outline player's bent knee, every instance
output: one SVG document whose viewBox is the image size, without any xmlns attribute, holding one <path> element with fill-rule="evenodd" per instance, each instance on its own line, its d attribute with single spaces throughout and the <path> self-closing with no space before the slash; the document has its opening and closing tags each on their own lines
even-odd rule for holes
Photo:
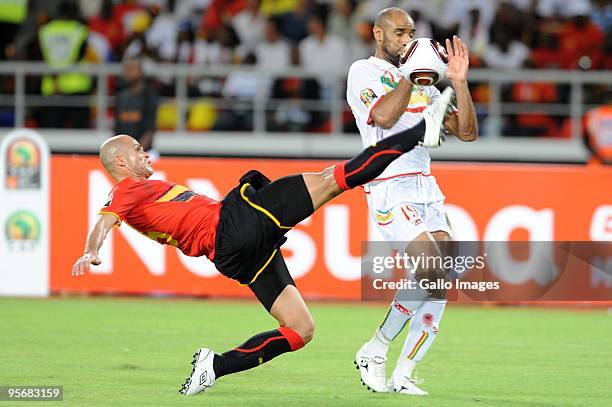
<svg viewBox="0 0 612 407">
<path fill-rule="evenodd" d="M 315 326 L 314 321 L 310 320 L 307 324 L 306 323 L 302 329 L 302 331 L 301 335 L 304 341 L 304 344 L 306 344 L 312 340 L 314 336 Z"/>
<path fill-rule="evenodd" d="M 287 323 L 286 326 L 296 332 L 302 338 L 304 345 L 311 341 L 314 335 L 315 327 L 314 321 L 310 315 L 307 316 L 309 317 Z"/>
</svg>

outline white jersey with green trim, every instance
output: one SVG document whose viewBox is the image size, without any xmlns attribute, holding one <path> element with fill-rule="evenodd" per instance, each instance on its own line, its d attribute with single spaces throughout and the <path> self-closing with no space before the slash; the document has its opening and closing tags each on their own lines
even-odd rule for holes
<svg viewBox="0 0 612 407">
<path fill-rule="evenodd" d="M 371 120 L 370 113 L 378 101 L 395 88 L 401 77 L 399 70 L 387 61 L 372 56 L 372 57 L 354 62 L 350 67 L 347 82 L 347 101 L 352 111 L 365 148 L 384 138 L 415 126 L 423 119 L 423 110 L 440 96 L 438 89 L 433 86 L 414 86 L 409 104 L 397 122 L 390 129 L 384 129 Z M 430 171 L 430 158 L 427 148 L 418 146 L 392 162 L 377 179 L 364 186 L 371 209 L 388 209 L 402 202 L 426 203 L 443 201 L 445 198 Z"/>
</svg>

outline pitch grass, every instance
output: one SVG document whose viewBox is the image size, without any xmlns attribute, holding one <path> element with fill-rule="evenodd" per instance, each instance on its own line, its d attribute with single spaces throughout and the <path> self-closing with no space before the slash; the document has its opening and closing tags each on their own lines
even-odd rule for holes
<svg viewBox="0 0 612 407">
<path fill-rule="evenodd" d="M 612 363 L 612 316 L 604 311 L 577 311 L 523 308 L 448 307 L 437 340 L 417 374 L 426 380 L 423 386 L 431 395 L 425 399 L 367 392 L 361 384 L 353 364 L 354 353 L 371 334 L 386 310 L 384 305 L 310 303 L 317 326 L 314 342 L 295 354 L 284 355 L 256 369 L 221 379 L 210 392 L 193 397 L 180 396 L 177 391 L 190 369 L 191 355 L 198 346 L 208 346 L 219 352 L 237 345 L 251 334 L 276 327 L 274 322 L 256 302 L 115 298 L 60 298 L 47 300 L 25 299 L 0 299 L 0 385 L 64 385 L 64 405 L 95 406 L 123 405 L 128 406 L 238 405 L 255 406 L 473 406 L 510 405 L 529 406 L 612 405 L 610 374 Z M 388 371 L 392 369 L 403 339 L 392 346 Z"/>
</svg>

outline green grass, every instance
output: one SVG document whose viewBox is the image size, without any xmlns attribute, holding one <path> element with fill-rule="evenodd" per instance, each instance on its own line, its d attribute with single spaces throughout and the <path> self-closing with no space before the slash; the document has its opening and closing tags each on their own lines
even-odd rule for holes
<svg viewBox="0 0 612 407">
<path fill-rule="evenodd" d="M 418 375 L 426 380 L 422 387 L 431 393 L 428 398 L 412 398 L 390 394 L 373 394 L 362 387 L 352 363 L 355 351 L 370 337 L 385 311 L 384 305 L 310 303 L 317 326 L 314 341 L 299 352 L 282 356 L 256 369 L 222 378 L 210 392 L 193 397 L 180 396 L 177 391 L 190 369 L 191 355 L 196 348 L 204 345 L 220 352 L 234 346 L 252 334 L 275 327 L 275 323 L 256 302 L 112 298 L 104 299 L 60 298 L 45 300 L 23 299 L 0 299 L 0 385 L 64 385 L 64 405 L 100 406 L 115 405 L 135 406 L 222 405 L 274 406 L 278 405 L 355 406 L 467 406 L 516 405 L 525 406 L 574 405 L 595 406 L 612 405 L 610 374 L 612 363 L 612 316 L 603 311 L 574 311 L 528 308 L 491 308 L 448 306 L 437 340 L 419 368 Z M 399 340 L 392 346 L 388 371 L 392 368 L 402 344 Z"/>
</svg>

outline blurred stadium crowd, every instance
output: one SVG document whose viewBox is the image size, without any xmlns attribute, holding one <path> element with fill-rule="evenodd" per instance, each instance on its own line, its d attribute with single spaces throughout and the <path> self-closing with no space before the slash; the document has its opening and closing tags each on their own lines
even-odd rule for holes
<svg viewBox="0 0 612 407">
<path fill-rule="evenodd" d="M 330 98 L 328 88 L 321 78 L 331 71 L 346 73 L 351 62 L 372 55 L 375 47 L 372 28 L 376 14 L 385 7 L 396 6 L 407 10 L 414 19 L 418 37 L 431 37 L 441 41 L 457 33 L 471 49 L 471 67 L 506 69 L 610 70 L 612 66 L 612 0 L 376 0 L 365 1 L 343 0 L 56 0 L 34 1 L 0 0 L 0 60 L 44 61 L 51 66 L 58 66 L 51 37 L 54 29 L 73 30 L 76 41 L 61 63 L 109 63 L 135 57 L 141 58 L 145 66 L 152 62 L 171 62 L 205 67 L 231 64 L 256 66 L 267 72 L 282 72 L 293 67 L 301 67 L 316 76 L 312 79 L 279 78 L 268 85 L 270 98 L 284 100 L 325 100 Z M 190 78 L 188 85 L 188 97 L 218 97 L 252 100 L 257 92 L 257 81 L 245 73 L 224 78 Z M 552 82 L 516 82 L 503 88 L 502 101 L 520 103 L 568 103 L 569 86 Z M 329 132 L 329 118 L 324 114 L 287 103 L 274 113 L 268 130 Z M 516 119 L 507 122 L 504 133 L 556 137 L 568 136 L 567 120 L 545 114 L 537 115 L 516 115 Z M 72 85 L 46 83 L 44 78 L 27 77 L 27 93 L 47 96 L 58 93 L 86 95 L 96 91 L 92 79 L 74 79 Z M 227 116 L 216 114 L 213 121 L 204 127 L 220 130 L 250 130 L 253 118 L 234 113 Z M 585 87 L 584 104 L 605 104 L 611 102 L 609 84 Z M 174 97 L 175 88 L 172 78 L 156 75 L 152 85 L 161 97 Z M 488 85 L 475 83 L 471 87 L 475 103 L 487 103 L 490 96 Z M 34 110 L 28 118 L 28 126 L 48 127 L 49 123 Z M 158 110 L 157 124 L 163 128 L 172 128 L 172 120 L 164 123 L 162 110 Z M 352 118 L 348 112 L 344 116 L 344 131 L 351 131 Z M 12 93 L 11 80 L 0 85 L 0 93 Z M 88 127 L 92 121 L 85 120 L 65 126 Z M 14 3 L 24 3 L 27 13 L 17 13 Z M 190 122 L 190 129 L 203 130 L 202 126 Z M 111 80 L 112 95 L 120 81 Z"/>
</svg>

